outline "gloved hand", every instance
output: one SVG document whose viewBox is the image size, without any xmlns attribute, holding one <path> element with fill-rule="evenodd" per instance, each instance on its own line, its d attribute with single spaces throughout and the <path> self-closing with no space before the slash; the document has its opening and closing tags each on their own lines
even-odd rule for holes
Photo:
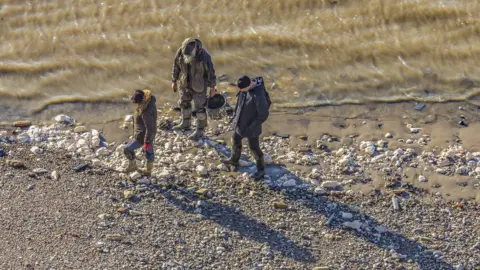
<svg viewBox="0 0 480 270">
<path fill-rule="evenodd" d="M 149 143 L 145 143 L 144 146 L 144 150 L 146 151 L 150 150 L 151 146 Z"/>
</svg>

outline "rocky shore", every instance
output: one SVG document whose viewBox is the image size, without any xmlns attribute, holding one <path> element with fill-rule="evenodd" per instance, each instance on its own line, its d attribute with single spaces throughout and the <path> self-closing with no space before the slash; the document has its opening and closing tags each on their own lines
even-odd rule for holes
<svg viewBox="0 0 480 270">
<path fill-rule="evenodd" d="M 421 149 L 431 143 L 432 137 L 414 122 L 405 124 L 405 129 L 412 135 L 408 138 L 399 138 L 387 131 L 380 140 L 360 140 L 352 135 L 348 144 L 336 135 L 325 133 L 317 139 L 280 133 L 265 135 L 262 146 L 267 154 L 267 176 L 263 182 L 252 182 L 248 176 L 255 168 L 245 147 L 240 172 L 233 172 L 219 160 L 229 154 L 227 123 L 217 123 L 210 128 L 205 139 L 193 144 L 181 133 L 159 129 L 155 145 L 156 151 L 155 169 L 151 178 L 143 177 L 137 173 L 125 174 L 126 161 L 123 155 L 123 144 L 108 141 L 100 132 L 77 124 L 67 115 L 58 115 L 53 125 L 24 127 L 0 132 L 0 192 L 1 206 L 0 233 L 4 239 L 1 244 L 0 269 L 241 269 L 480 269 L 480 152 L 465 149 L 461 141 L 452 141 L 447 148 Z M 164 108 L 160 123 L 169 123 L 169 115 Z"/>
</svg>

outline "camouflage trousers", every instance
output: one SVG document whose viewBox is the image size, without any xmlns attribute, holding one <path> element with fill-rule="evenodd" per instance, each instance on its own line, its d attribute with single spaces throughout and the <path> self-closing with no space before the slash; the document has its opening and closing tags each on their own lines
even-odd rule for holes
<svg viewBox="0 0 480 270">
<path fill-rule="evenodd" d="M 206 107 L 207 105 L 208 99 L 206 91 L 199 93 L 187 88 L 184 88 L 179 91 L 180 95 L 179 106 L 182 110 L 182 112 L 190 115 L 183 115 L 183 118 L 191 118 L 192 106 L 192 101 L 193 101 L 196 109 L 197 115 L 197 119 L 203 121 L 207 119 Z"/>
</svg>

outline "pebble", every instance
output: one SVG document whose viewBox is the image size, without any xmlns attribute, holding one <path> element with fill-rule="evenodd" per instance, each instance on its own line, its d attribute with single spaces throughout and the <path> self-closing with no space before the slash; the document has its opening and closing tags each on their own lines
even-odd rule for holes
<svg viewBox="0 0 480 270">
<path fill-rule="evenodd" d="M 123 194 L 124 199 L 128 200 L 132 198 L 134 196 L 134 192 L 130 190 L 125 190 L 124 189 Z"/>
<path fill-rule="evenodd" d="M 206 167 L 201 165 L 198 165 L 196 168 L 196 170 L 197 174 L 203 177 L 208 176 L 208 171 Z"/>
<path fill-rule="evenodd" d="M 74 128 L 74 132 L 77 133 L 83 133 L 87 131 L 86 127 L 84 126 L 78 126 Z"/>
<path fill-rule="evenodd" d="M 356 220 L 352 222 L 344 222 L 343 225 L 344 226 L 348 228 L 354 229 L 358 231 L 360 230 L 363 225 L 363 223 L 357 220 Z"/>
<path fill-rule="evenodd" d="M 44 151 L 40 148 L 36 146 L 33 146 L 30 150 L 31 152 L 37 155 L 44 153 L 42 152 Z"/>
<path fill-rule="evenodd" d="M 341 184 L 339 182 L 335 181 L 324 181 L 323 183 L 322 181 L 321 187 L 324 188 L 335 188 L 341 186 Z"/>
<path fill-rule="evenodd" d="M 353 214 L 346 212 L 342 212 L 342 218 L 345 219 L 351 219 L 353 218 Z"/>
<path fill-rule="evenodd" d="M 283 184 L 284 187 L 295 187 L 297 184 L 295 179 L 290 179 L 286 181 Z"/>
<path fill-rule="evenodd" d="M 388 228 L 386 226 L 380 225 L 378 226 L 376 226 L 375 229 L 378 233 L 383 233 L 388 232 Z"/>
<path fill-rule="evenodd" d="M 116 241 L 121 241 L 123 240 L 123 236 L 119 234 L 107 234 L 106 237 L 107 240 Z"/>
<path fill-rule="evenodd" d="M 315 188 L 314 192 L 318 195 L 323 195 L 327 193 L 327 192 L 324 188 L 320 187 L 316 187 L 318 188 Z"/>
<path fill-rule="evenodd" d="M 421 182 L 428 182 L 428 180 L 425 176 L 421 175 L 420 175 L 418 179 L 420 183 Z"/>
<path fill-rule="evenodd" d="M 54 118 L 55 121 L 59 123 L 70 124 L 73 122 L 73 119 L 70 117 L 66 115 L 62 114 L 58 115 Z"/>
<path fill-rule="evenodd" d="M 386 135 L 385 133 L 385 138 L 393 138 L 393 135 L 391 133 L 387 133 Z"/>
<path fill-rule="evenodd" d="M 99 156 L 106 156 L 110 154 L 110 152 L 107 148 L 103 147 L 99 148 L 96 152 L 96 155 Z"/>
<path fill-rule="evenodd" d="M 35 187 L 35 185 L 34 184 L 30 184 L 28 185 L 26 190 L 29 191 L 34 189 Z"/>
<path fill-rule="evenodd" d="M 286 209 L 288 207 L 286 203 L 282 202 L 273 202 L 273 207 L 277 209 Z"/>
<path fill-rule="evenodd" d="M 220 164 L 216 167 L 216 168 L 221 171 L 228 172 L 229 170 L 228 166 L 222 163 Z"/>
<path fill-rule="evenodd" d="M 52 172 L 51 175 L 52 179 L 54 180 L 58 180 L 60 179 L 60 175 L 56 170 Z"/>
<path fill-rule="evenodd" d="M 244 167 L 246 167 L 250 165 L 250 163 L 244 160 L 239 160 L 239 166 Z"/>
<path fill-rule="evenodd" d="M 33 170 L 33 173 L 38 174 L 43 174 L 48 173 L 48 170 L 41 168 L 37 168 Z"/>
<path fill-rule="evenodd" d="M 130 179 L 134 181 L 140 178 L 141 176 L 142 175 L 138 172 L 136 171 L 134 172 L 133 172 L 129 175 Z"/>
</svg>

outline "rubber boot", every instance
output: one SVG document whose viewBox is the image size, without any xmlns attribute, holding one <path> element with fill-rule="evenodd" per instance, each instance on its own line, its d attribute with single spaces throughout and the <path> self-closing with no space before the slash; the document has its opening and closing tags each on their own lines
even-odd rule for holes
<svg viewBox="0 0 480 270">
<path fill-rule="evenodd" d="M 207 122 L 206 118 L 205 120 L 203 120 L 197 119 L 197 124 L 195 132 L 190 135 L 189 138 L 190 139 L 194 141 L 197 141 L 204 136 L 204 130 L 206 126 Z"/>
<path fill-rule="evenodd" d="M 137 170 L 143 175 L 141 176 L 146 176 L 150 177 L 152 173 L 153 167 L 153 161 L 147 161 L 146 166 L 146 168 L 145 169 L 141 169 Z"/>
<path fill-rule="evenodd" d="M 130 173 L 136 171 L 137 169 L 136 160 L 134 159 L 130 160 L 127 161 L 129 161 L 128 165 L 126 169 L 126 173 Z"/>
<path fill-rule="evenodd" d="M 235 147 L 232 148 L 232 153 L 231 157 L 227 159 L 222 159 L 224 160 L 220 161 L 226 165 L 233 166 L 237 168 L 239 167 L 239 162 L 241 155 L 241 148 Z"/>
<path fill-rule="evenodd" d="M 177 123 L 173 126 L 173 130 L 189 130 L 191 126 L 191 119 L 192 109 L 190 108 L 186 109 L 182 109 L 182 118 L 179 123 Z"/>
<path fill-rule="evenodd" d="M 265 173 L 265 164 L 264 157 L 262 156 L 256 160 L 256 164 L 257 170 L 252 176 L 255 181 L 258 181 L 264 179 Z"/>
</svg>

